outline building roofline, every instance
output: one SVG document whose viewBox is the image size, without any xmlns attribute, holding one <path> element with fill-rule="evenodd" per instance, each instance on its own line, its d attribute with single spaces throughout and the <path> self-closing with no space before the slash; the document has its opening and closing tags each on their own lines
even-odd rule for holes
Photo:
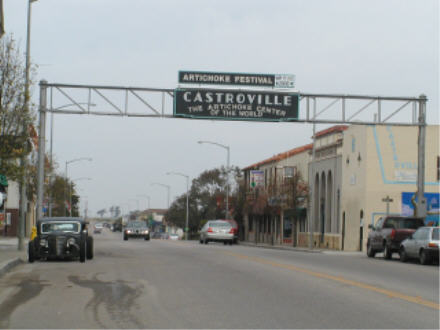
<svg viewBox="0 0 440 330">
<path fill-rule="evenodd" d="M 313 144 L 308 144 L 290 150 L 273 156 L 272 157 L 259 162 L 243 168 L 243 170 L 249 170 L 257 168 L 260 166 L 270 163 L 286 159 L 292 156 L 309 150 L 312 149 Z"/>
<path fill-rule="evenodd" d="M 250 170 L 255 169 L 263 165 L 282 160 L 288 158 L 292 156 L 312 149 L 313 147 L 313 143 L 305 145 L 290 150 L 285 152 L 280 153 L 271 157 L 243 168 L 242 170 Z M 321 137 L 338 132 L 342 132 L 348 129 L 350 127 L 347 125 L 336 125 L 323 130 L 316 133 L 316 137 Z"/>
<path fill-rule="evenodd" d="M 334 133 L 338 132 L 342 132 L 348 129 L 350 127 L 347 125 L 336 125 L 318 132 L 314 135 L 316 135 L 316 137 L 321 137 Z M 312 137 L 313 139 L 313 136 Z"/>
</svg>

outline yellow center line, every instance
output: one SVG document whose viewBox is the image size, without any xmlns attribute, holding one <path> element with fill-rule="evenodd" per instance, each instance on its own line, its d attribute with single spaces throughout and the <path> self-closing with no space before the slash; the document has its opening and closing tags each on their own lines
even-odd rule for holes
<svg viewBox="0 0 440 330">
<path fill-rule="evenodd" d="M 432 301 L 426 300 L 420 297 L 410 296 L 394 291 L 389 290 L 377 287 L 364 283 L 347 279 L 343 277 L 339 276 L 334 276 L 329 274 L 317 272 L 287 264 L 278 263 L 267 259 L 239 254 L 231 252 L 223 252 L 226 254 L 237 258 L 244 259 L 271 266 L 286 269 L 303 273 L 319 278 L 322 278 L 346 284 L 385 295 L 391 298 L 397 298 L 403 300 L 435 309 L 440 311 L 440 305 L 437 303 Z"/>
</svg>

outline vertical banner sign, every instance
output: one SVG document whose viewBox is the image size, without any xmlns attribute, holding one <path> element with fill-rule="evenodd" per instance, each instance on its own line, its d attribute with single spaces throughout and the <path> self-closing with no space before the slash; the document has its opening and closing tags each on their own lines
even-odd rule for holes
<svg viewBox="0 0 440 330">
<path fill-rule="evenodd" d="M 202 89 L 176 89 L 174 92 L 174 116 L 178 117 L 198 119 L 208 119 L 254 121 L 296 121 L 298 118 L 299 102 L 299 94 L 295 93 L 289 93 L 266 91 L 226 90 Z"/>
<path fill-rule="evenodd" d="M 258 170 L 251 170 L 250 173 L 250 188 L 263 187 L 264 185 L 264 171 Z"/>
</svg>

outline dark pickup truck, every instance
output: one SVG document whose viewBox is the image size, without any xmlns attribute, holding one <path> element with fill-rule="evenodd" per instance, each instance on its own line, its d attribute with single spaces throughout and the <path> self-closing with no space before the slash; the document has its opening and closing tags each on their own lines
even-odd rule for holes
<svg viewBox="0 0 440 330">
<path fill-rule="evenodd" d="M 378 220 L 375 226 L 369 224 L 370 231 L 368 236 L 367 247 L 367 257 L 374 257 L 377 252 L 384 252 L 384 259 L 391 259 L 392 253 L 400 251 L 399 250 L 401 242 L 415 232 L 419 227 L 424 226 L 424 222 L 423 218 L 395 216 L 387 216 Z"/>
</svg>

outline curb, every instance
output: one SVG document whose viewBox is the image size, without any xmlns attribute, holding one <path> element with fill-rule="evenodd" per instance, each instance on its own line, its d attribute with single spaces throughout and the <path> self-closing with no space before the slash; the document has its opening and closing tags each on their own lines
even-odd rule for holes
<svg viewBox="0 0 440 330">
<path fill-rule="evenodd" d="M 299 248 L 287 247 L 279 246 L 263 245 L 251 244 L 253 243 L 240 242 L 238 245 L 246 246 L 251 247 L 262 248 L 269 249 L 280 250 L 296 252 L 318 253 L 324 253 L 324 251 L 320 250 L 314 250 Z"/>
<path fill-rule="evenodd" d="M 16 266 L 22 263 L 24 263 L 23 259 L 19 257 L 16 257 L 16 258 L 8 260 L 8 261 L 0 263 L 0 278 L 10 270 Z"/>
</svg>

